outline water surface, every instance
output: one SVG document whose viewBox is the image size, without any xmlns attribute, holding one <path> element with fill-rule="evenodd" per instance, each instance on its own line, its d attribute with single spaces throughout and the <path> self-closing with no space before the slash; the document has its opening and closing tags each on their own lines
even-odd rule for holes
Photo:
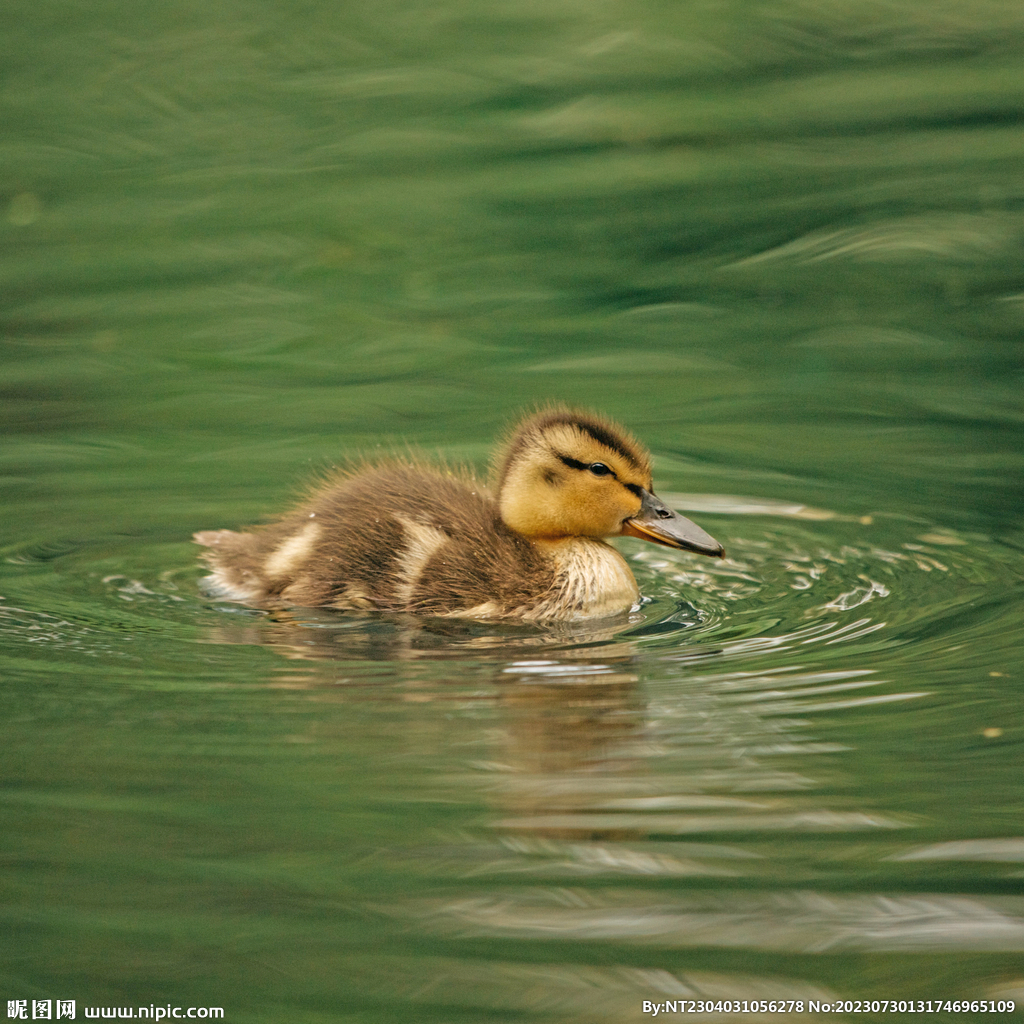
<svg viewBox="0 0 1024 1024">
<path fill-rule="evenodd" d="M 1024 236 L 1024 13 L 1010 3 L 526 4 L 240 5 L 230 0 L 201 7 L 17 4 L 8 12 L 0 168 L 3 519 L 0 523 L 4 991 L 11 1000 L 76 1000 L 78 1006 L 224 1006 L 226 1021 L 623 1021 L 644 1019 L 643 1000 L 994 1000 L 1024 1005 L 1024 790 L 1021 783 Z M 204 597 L 191 532 L 258 522 L 331 465 L 410 446 L 485 470 L 491 442 L 520 410 L 553 399 L 593 406 L 623 421 L 653 449 L 659 493 L 727 546 L 724 563 L 621 540 L 647 601 L 631 616 L 607 623 L 540 628 L 303 610 L 271 615 Z M 811 1012 L 792 1019 L 900 1020 L 904 1014 Z M 747 1009 L 704 1019 L 779 1020 Z"/>
</svg>

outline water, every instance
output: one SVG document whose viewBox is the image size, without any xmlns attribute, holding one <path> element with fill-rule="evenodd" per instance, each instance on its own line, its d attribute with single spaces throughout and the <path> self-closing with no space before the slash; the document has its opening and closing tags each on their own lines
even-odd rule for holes
<svg viewBox="0 0 1024 1024">
<path fill-rule="evenodd" d="M 0 572 L 4 876 L 1 985 L 10 1001 L 70 999 L 85 1007 L 224 1007 L 226 1021 L 618 1021 L 645 1019 L 643 1000 L 748 1000 L 704 1020 L 779 1020 L 749 1000 L 802 1000 L 805 1020 L 900 1020 L 903 1013 L 807 1010 L 813 1000 L 1014 1000 L 983 1019 L 1017 1020 L 1024 1001 L 1024 845 L 1021 758 L 1024 237 L 1024 16 L 1018 3 L 815 3 L 591 5 L 236 5 L 198 7 L 17 4 L 8 13 L 0 168 L 3 507 Z M 622 540 L 648 602 L 627 621 L 547 629 L 306 611 L 271 616 L 202 596 L 192 531 L 258 522 L 331 464 L 407 446 L 484 468 L 492 440 L 519 411 L 549 399 L 581 403 L 621 419 L 654 450 L 658 493 L 726 544 L 725 563 Z M 982 1013 L 941 1009 L 927 1019 L 964 1021 Z"/>
</svg>

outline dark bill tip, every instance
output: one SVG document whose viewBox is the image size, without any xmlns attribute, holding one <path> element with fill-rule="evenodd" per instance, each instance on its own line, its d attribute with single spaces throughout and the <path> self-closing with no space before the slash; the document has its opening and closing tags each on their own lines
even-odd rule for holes
<svg viewBox="0 0 1024 1024">
<path fill-rule="evenodd" d="M 724 558 L 725 552 L 723 546 L 696 524 L 669 508 L 656 497 L 645 490 L 642 493 L 641 509 L 637 515 L 623 523 L 622 533 L 652 542 L 679 549 L 688 550 L 714 557 Z"/>
</svg>

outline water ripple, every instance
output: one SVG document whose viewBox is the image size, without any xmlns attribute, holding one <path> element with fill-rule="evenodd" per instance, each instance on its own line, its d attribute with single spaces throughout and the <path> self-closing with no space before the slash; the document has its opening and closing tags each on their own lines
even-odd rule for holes
<svg viewBox="0 0 1024 1024">
<path fill-rule="evenodd" d="M 653 943 L 672 948 L 707 946 L 750 948 L 764 951 L 821 954 L 843 950 L 936 952 L 941 951 L 995 951 L 1016 952 L 1024 950 L 1024 898 L 926 895 L 837 895 L 811 891 L 767 894 L 719 892 L 712 895 L 670 900 L 628 892 L 565 889 L 561 890 L 521 890 L 496 896 L 410 905 L 407 911 L 433 930 L 443 934 L 583 942 Z"/>
</svg>

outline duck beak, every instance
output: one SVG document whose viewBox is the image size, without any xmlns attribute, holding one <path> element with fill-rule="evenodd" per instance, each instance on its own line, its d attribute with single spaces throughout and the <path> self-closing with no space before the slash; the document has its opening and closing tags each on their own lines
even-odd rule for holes
<svg viewBox="0 0 1024 1024">
<path fill-rule="evenodd" d="M 724 547 L 693 522 L 675 512 L 646 490 L 641 490 L 642 503 L 639 513 L 623 523 L 621 533 L 674 548 L 694 551 L 714 557 L 725 557 Z"/>
</svg>

